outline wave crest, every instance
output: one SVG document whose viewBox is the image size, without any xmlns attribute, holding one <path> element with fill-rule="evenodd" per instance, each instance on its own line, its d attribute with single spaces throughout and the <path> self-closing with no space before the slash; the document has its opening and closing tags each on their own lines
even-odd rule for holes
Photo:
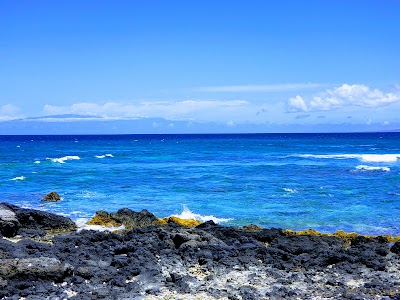
<svg viewBox="0 0 400 300">
<path fill-rule="evenodd" d="M 364 165 L 359 165 L 355 167 L 357 168 L 356 169 L 360 171 L 382 171 L 389 172 L 390 170 L 390 168 L 388 167 L 370 166 Z"/>
<path fill-rule="evenodd" d="M 287 188 L 283 188 L 284 191 L 290 193 L 296 193 L 299 192 L 295 189 Z"/>
<path fill-rule="evenodd" d="M 199 214 L 194 213 L 185 205 L 183 205 L 183 210 L 181 214 L 177 215 L 171 215 L 182 219 L 193 219 L 198 220 L 202 222 L 212 221 L 215 223 L 227 222 L 232 220 L 234 219 L 228 218 L 219 218 L 212 215 L 208 215 L 204 216 Z"/>
<path fill-rule="evenodd" d="M 373 162 L 377 163 L 384 162 L 388 163 L 389 162 L 395 162 L 400 158 L 400 154 L 339 154 L 325 155 L 303 154 L 299 154 L 301 155 L 296 155 L 297 157 L 306 158 L 327 159 L 357 159 L 361 161 L 368 162 Z"/>
<path fill-rule="evenodd" d="M 105 154 L 103 155 L 95 155 L 95 157 L 101 159 L 107 157 L 115 157 L 111 154 Z"/>
<path fill-rule="evenodd" d="M 57 158 L 47 158 L 45 159 L 50 160 L 55 163 L 59 163 L 62 164 L 66 162 L 64 161 L 71 160 L 80 160 L 80 157 L 78 156 L 63 156 L 65 157 Z"/>
<path fill-rule="evenodd" d="M 396 162 L 400 156 L 400 154 L 363 154 L 365 155 L 361 155 L 361 160 L 367 162 Z"/>
<path fill-rule="evenodd" d="M 102 232 L 107 231 L 124 230 L 125 228 L 124 224 L 118 227 L 108 227 L 100 225 L 90 225 L 86 224 L 88 220 L 89 219 L 81 218 L 80 218 L 75 221 L 78 227 L 77 232 L 79 232 L 82 230 L 93 230 Z"/>
</svg>

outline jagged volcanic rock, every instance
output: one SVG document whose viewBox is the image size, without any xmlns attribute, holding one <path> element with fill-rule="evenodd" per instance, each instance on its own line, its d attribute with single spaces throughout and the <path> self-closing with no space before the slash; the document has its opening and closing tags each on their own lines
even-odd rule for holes
<svg viewBox="0 0 400 300">
<path fill-rule="evenodd" d="M 28 299 L 215 299 L 299 299 L 310 298 L 349 299 L 398 299 L 400 295 L 400 258 L 393 247 L 391 252 L 386 239 L 357 237 L 349 244 L 341 238 L 329 236 L 287 235 L 282 229 L 264 229 L 249 231 L 241 228 L 220 226 L 212 222 L 206 222 L 194 228 L 183 227 L 175 223 L 160 225 L 145 221 L 148 226 L 132 229 L 121 234 L 83 230 L 78 232 L 53 236 L 52 243 L 43 243 L 26 238 L 14 243 L 0 238 L 0 298 L 17 299 L 24 297 Z M 26 223 L 20 222 L 21 228 Z"/>
<path fill-rule="evenodd" d="M 22 208 L 6 203 L 0 203 L 0 219 L 1 233 L 5 236 L 11 237 L 17 235 L 15 234 L 26 236 L 43 236 L 49 232 L 73 231 L 77 228 L 75 223 L 71 219 L 46 212 L 35 210 Z M 12 226 L 8 224 L 12 221 Z"/>
</svg>

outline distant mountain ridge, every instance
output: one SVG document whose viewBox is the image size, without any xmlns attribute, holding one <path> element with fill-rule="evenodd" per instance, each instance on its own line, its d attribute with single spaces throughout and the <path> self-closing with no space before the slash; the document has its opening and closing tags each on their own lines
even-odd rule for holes
<svg viewBox="0 0 400 300">
<path fill-rule="evenodd" d="M 27 135 L 58 134 L 166 134 L 184 134 L 207 133 L 300 133 L 343 132 L 400 132 L 400 123 L 392 124 L 394 130 L 380 123 L 369 124 L 371 125 L 346 123 L 338 124 L 275 124 L 267 122 L 258 124 L 252 123 L 246 123 L 236 124 L 232 122 L 225 123 L 221 122 L 203 122 L 188 120 L 169 120 L 161 118 L 113 119 L 108 119 L 92 115 L 68 114 L 60 114 L 25 118 L 0 122 L 0 135 Z"/>
</svg>

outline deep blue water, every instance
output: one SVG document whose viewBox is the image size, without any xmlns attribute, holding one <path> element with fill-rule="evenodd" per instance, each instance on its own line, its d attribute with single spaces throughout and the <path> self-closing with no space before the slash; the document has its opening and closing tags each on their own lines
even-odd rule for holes
<svg viewBox="0 0 400 300">
<path fill-rule="evenodd" d="M 350 133 L 344 134 L 271 134 L 225 135 L 107 135 L 85 136 L 0 136 L 0 200 L 27 207 L 37 208 L 67 215 L 73 219 L 88 218 L 98 210 L 115 211 L 123 206 L 136 210 L 147 209 L 160 217 L 182 213 L 184 205 L 199 218 L 210 216 L 225 220 L 224 225 L 243 225 L 252 223 L 267 227 L 291 228 L 296 230 L 311 228 L 326 232 L 342 230 L 368 234 L 387 234 L 400 235 L 400 133 Z M 40 201 L 46 193 L 55 190 L 64 198 L 59 203 L 44 203 Z"/>
</svg>

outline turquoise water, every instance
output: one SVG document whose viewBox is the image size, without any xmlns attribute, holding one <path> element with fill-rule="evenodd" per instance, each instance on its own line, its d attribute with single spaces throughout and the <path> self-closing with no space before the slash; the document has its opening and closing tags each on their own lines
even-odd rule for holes
<svg viewBox="0 0 400 300">
<path fill-rule="evenodd" d="M 297 230 L 311 228 L 326 232 L 333 232 L 339 229 L 367 234 L 389 234 L 400 235 L 400 133 L 365 133 L 361 134 L 260 134 L 238 135 L 119 135 L 75 136 L 0 136 L 0 200 L 27 207 L 37 208 L 69 216 L 73 219 L 89 218 L 98 210 L 114 211 L 125 206 L 135 210 L 148 209 L 160 218 L 174 214 L 191 214 L 202 220 L 212 218 L 227 225 L 242 225 L 253 223 L 266 227 L 292 228 Z M 55 190 L 64 198 L 59 203 L 44 203 L 40 201 L 46 193 Z"/>
</svg>

